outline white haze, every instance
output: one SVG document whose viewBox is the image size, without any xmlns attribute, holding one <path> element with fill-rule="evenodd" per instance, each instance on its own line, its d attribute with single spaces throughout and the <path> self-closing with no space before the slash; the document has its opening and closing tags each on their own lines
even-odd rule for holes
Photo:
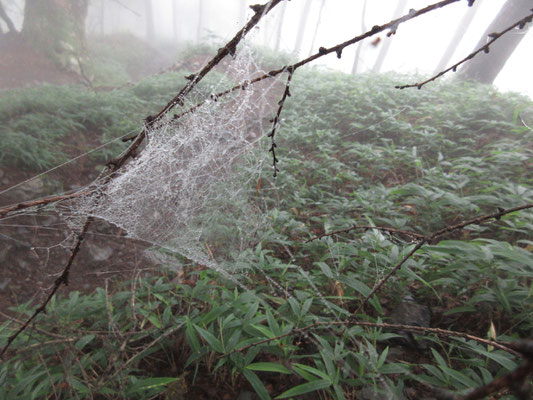
<svg viewBox="0 0 533 400">
<path fill-rule="evenodd" d="M 401 25 L 392 40 L 381 34 L 382 42 L 377 47 L 371 46 L 372 38 L 363 42 L 358 73 L 372 68 L 385 40 L 393 41 L 380 71 L 432 74 L 436 67 L 457 27 L 469 9 L 465 0 L 450 5 Z M 155 37 L 168 43 L 176 42 L 180 44 L 202 40 L 215 40 L 222 42 L 229 40 L 253 13 L 247 6 L 267 0 L 153 0 Z M 364 0 L 325 0 L 316 39 L 312 50 L 311 46 L 322 0 L 293 0 L 286 2 L 286 11 L 280 41 L 280 49 L 290 52 L 294 50 L 298 27 L 305 5 L 311 4 L 305 32 L 299 57 L 306 57 L 321 46 L 329 47 L 362 33 L 361 26 L 361 16 Z M 91 0 L 87 28 L 92 33 L 106 33 L 129 32 L 145 38 L 144 0 Z M 514 34 L 527 34 L 497 77 L 495 84 L 500 90 L 520 92 L 533 98 L 533 80 L 530 75 L 533 70 L 533 34 L 517 30 Z M 455 62 L 471 52 L 505 1 L 501 0 L 476 0 L 474 7 L 479 8 L 469 28 L 457 47 L 451 61 Z M 282 3 L 265 18 L 250 36 L 256 44 L 274 47 L 277 40 L 276 32 L 279 19 L 284 4 Z M 367 0 L 365 24 L 367 28 L 390 21 L 399 0 Z M 322 58 L 318 63 L 350 73 L 352 68 L 356 45 L 344 50 L 341 61 L 333 55 Z M 19 28 L 22 22 L 23 1 L 7 2 L 7 9 Z M 421 9 L 437 0 L 408 0 L 406 9 Z M 203 10 L 202 29 L 198 30 L 200 3 Z M 104 21 L 101 21 L 101 2 L 105 2 L 106 11 Z M 173 3 L 177 12 L 175 33 L 173 21 Z"/>
</svg>

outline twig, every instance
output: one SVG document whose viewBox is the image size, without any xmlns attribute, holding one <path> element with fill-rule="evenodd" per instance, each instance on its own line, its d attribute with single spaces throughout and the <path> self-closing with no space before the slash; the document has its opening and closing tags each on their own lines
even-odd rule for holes
<svg viewBox="0 0 533 400">
<path fill-rule="evenodd" d="M 517 349 L 513 348 L 512 343 L 499 342 L 482 338 L 462 332 L 433 328 L 410 325 L 366 322 L 364 321 L 354 321 L 350 319 L 342 321 L 317 321 L 304 327 L 295 329 L 285 334 L 255 342 L 222 355 L 219 357 L 226 357 L 236 352 L 243 352 L 252 347 L 278 340 L 285 337 L 305 332 L 310 329 L 325 325 L 329 326 L 336 325 L 343 325 L 350 324 L 353 326 L 361 326 L 365 327 L 389 329 L 399 331 L 406 331 L 422 333 L 430 333 L 446 337 L 458 337 L 478 342 L 488 346 L 492 346 L 517 356 L 521 354 Z"/>
<path fill-rule="evenodd" d="M 303 66 L 317 59 L 332 53 L 336 54 L 339 59 L 342 55 L 342 52 L 344 48 L 368 38 L 388 29 L 396 29 L 400 24 L 435 10 L 456 2 L 461 0 L 444 0 L 439 2 L 435 3 L 417 11 L 413 11 L 399 18 L 392 20 L 386 24 L 373 26 L 370 30 L 364 33 L 337 45 L 329 48 L 320 47 L 318 52 L 296 63 L 273 70 L 268 72 L 249 81 L 243 82 L 233 87 L 213 95 L 217 98 L 219 98 L 235 91 L 245 88 L 245 87 L 276 76 L 290 69 L 294 72 L 298 68 Z M 203 100 L 187 110 L 179 114 L 174 114 L 173 119 L 176 120 L 196 110 L 205 104 L 207 100 Z"/>
<path fill-rule="evenodd" d="M 533 360 L 529 359 L 523 364 L 512 371 L 500 377 L 495 379 L 487 384 L 473 390 L 465 396 L 452 396 L 450 400 L 480 400 L 494 393 L 503 389 L 508 388 L 516 394 L 518 399 L 525 400 L 531 399 L 531 385 L 527 382 L 527 378 L 533 373 Z"/>
<path fill-rule="evenodd" d="M 271 146 L 269 150 L 272 154 L 273 163 L 274 177 L 276 177 L 279 170 L 277 166 L 278 160 L 276 156 L 275 150 L 277 146 L 275 142 L 275 134 L 278 127 L 280 123 L 280 115 L 284 105 L 286 98 L 291 96 L 290 89 L 290 85 L 294 71 L 293 69 L 287 69 L 289 74 L 286 83 L 284 92 L 281 99 L 278 103 L 279 106 L 275 117 L 270 121 L 273 123 L 271 132 L 266 136 L 271 138 Z"/>
<path fill-rule="evenodd" d="M 497 213 L 489 214 L 471 219 L 458 224 L 449 226 L 430 234 L 420 238 L 418 242 L 404 258 L 394 266 L 391 270 L 372 290 L 353 313 L 354 317 L 347 321 L 342 321 L 339 323 L 345 326 L 348 321 L 353 325 L 359 325 L 376 326 L 368 322 L 359 322 L 354 320 L 359 312 L 368 302 L 372 297 L 398 270 L 408 259 L 426 243 L 431 241 L 447 233 L 462 229 L 469 225 L 481 223 L 491 219 L 499 220 L 503 216 L 510 213 L 527 209 L 533 208 L 533 204 L 529 204 L 507 209 L 499 208 Z M 318 321 L 301 328 L 295 329 L 283 335 L 273 338 L 271 338 L 256 342 L 241 349 L 234 350 L 233 352 L 244 350 L 253 346 L 265 343 L 297 333 L 302 333 L 322 325 L 330 325 L 339 324 L 338 322 L 329 322 Z M 409 329 L 431 332 L 438 334 L 440 332 L 444 335 L 466 337 L 473 340 L 480 341 L 474 336 L 458 332 L 439 330 L 435 328 L 413 327 Z M 517 352 L 509 348 L 503 349 L 514 354 Z M 402 326 L 404 325 L 395 325 L 387 324 L 390 328 Z M 487 339 L 481 339 L 482 342 Z M 533 350 L 531 352 L 533 358 Z M 232 353 L 227 353 L 226 356 Z"/>
<path fill-rule="evenodd" d="M 41 313 L 45 311 L 48 304 L 59 288 L 63 284 L 68 287 L 69 274 L 72 264 L 78 253 L 85 235 L 93 219 L 90 216 L 86 221 L 71 251 L 71 254 L 61 274 L 54 282 L 53 287 L 45 301 L 37 308 L 28 320 L 13 334 L 9 337 L 6 344 L 0 353 L 0 358 L 3 356 L 11 344 L 21 332 L 23 332 L 34 319 Z"/>
<path fill-rule="evenodd" d="M 462 229 L 467 226 L 475 224 L 480 224 L 491 219 L 498 220 L 503 216 L 510 213 L 526 209 L 533 208 L 533 204 L 529 204 L 507 209 L 498 208 L 498 212 L 477 217 L 458 224 L 449 226 L 420 238 L 418 244 L 397 264 L 392 268 L 386 276 L 379 281 L 377 285 L 373 288 L 369 294 L 358 307 L 354 313 L 355 316 L 368 302 L 372 297 L 386 282 L 391 277 L 395 274 L 408 259 L 426 243 L 430 243 L 434 240 L 445 234 Z"/>
<path fill-rule="evenodd" d="M 437 79 L 450 71 L 456 72 L 457 67 L 473 58 L 482 52 L 488 54 L 490 50 L 490 45 L 492 44 L 501 37 L 508 32 L 518 27 L 522 29 L 526 24 L 531 22 L 533 18 L 533 13 L 518 21 L 501 32 L 497 33 L 497 32 L 489 34 L 488 36 L 490 39 L 487 43 L 450 67 L 442 71 L 430 78 L 422 82 L 416 83 L 415 84 L 399 85 L 395 86 L 395 88 L 400 89 L 410 88 L 415 87 L 421 89 L 425 85 Z"/>
<path fill-rule="evenodd" d="M 0 218 L 12 212 L 18 211 L 29 208 L 42 206 L 63 201 L 68 200 L 90 194 L 93 192 L 81 191 L 83 192 L 77 192 L 65 195 L 56 196 L 48 197 L 36 200 L 18 203 L 8 206 L 0 208 Z"/>
<path fill-rule="evenodd" d="M 401 234 L 415 238 L 420 239 L 424 238 L 424 235 L 411 231 L 404 230 L 400 230 L 395 228 L 376 226 L 370 225 L 354 225 L 351 227 L 334 231 L 328 233 L 324 233 L 320 235 L 313 237 L 305 241 L 305 243 L 320 239 L 324 237 L 336 236 L 340 234 L 349 232 L 353 230 L 359 230 L 357 229 L 366 230 L 364 231 L 374 229 L 391 233 L 396 234 Z"/>
</svg>

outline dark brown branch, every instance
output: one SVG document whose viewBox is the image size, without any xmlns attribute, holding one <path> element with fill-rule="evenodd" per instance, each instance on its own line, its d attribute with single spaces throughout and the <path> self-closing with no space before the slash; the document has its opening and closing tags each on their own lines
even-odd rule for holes
<svg viewBox="0 0 533 400">
<path fill-rule="evenodd" d="M 503 216 L 507 214 L 526 209 L 533 208 L 533 203 L 508 209 L 499 208 L 498 212 L 474 218 L 471 219 L 458 224 L 449 226 L 425 236 L 421 238 L 416 246 L 397 264 L 389 272 L 385 277 L 381 279 L 371 292 L 358 307 L 354 313 L 355 316 L 368 302 L 372 297 L 401 267 L 408 259 L 426 243 L 430 243 L 435 239 L 445 234 L 460 230 L 467 226 L 475 224 L 480 224 L 492 219 L 498 220 Z"/>
<path fill-rule="evenodd" d="M 533 361 L 528 361 L 512 371 L 498 378 L 483 386 L 477 388 L 473 390 L 465 396 L 452 396 L 451 400 L 480 400 L 485 398 L 498 391 L 508 388 L 516 394 L 518 399 L 529 400 L 531 399 L 531 390 L 530 386 L 527 382 L 528 378 L 533 372 Z"/>
<path fill-rule="evenodd" d="M 255 342 L 243 347 L 222 355 L 219 357 L 226 357 L 236 352 L 243 352 L 252 347 L 278 340 L 282 338 L 300 333 L 304 333 L 310 329 L 322 326 L 345 325 L 349 323 L 353 326 L 358 326 L 388 329 L 398 331 L 407 331 L 421 333 L 431 333 L 439 336 L 448 337 L 458 337 L 475 341 L 479 343 L 497 348 L 517 356 L 521 355 L 521 352 L 511 345 L 514 343 L 499 342 L 482 338 L 462 332 L 433 328 L 410 325 L 397 324 L 379 323 L 360 321 L 354 321 L 350 319 L 342 321 L 318 321 L 301 328 L 297 328 L 285 334 Z"/>
<path fill-rule="evenodd" d="M 522 29 L 525 25 L 533 20 L 533 13 L 518 21 L 504 30 L 498 33 L 493 33 L 489 35 L 489 40 L 486 44 L 470 54 L 450 67 L 442 71 L 430 78 L 422 82 L 411 84 L 394 86 L 398 89 L 412 88 L 415 87 L 421 89 L 425 85 L 439 78 L 450 71 L 455 72 L 460 65 L 470 60 L 482 52 L 489 53 L 491 45 L 505 34 L 518 27 L 518 28 Z"/>
<path fill-rule="evenodd" d="M 395 229 L 395 228 L 377 226 L 369 225 L 354 225 L 351 227 L 334 231 L 328 233 L 324 233 L 320 235 L 313 237 L 305 241 L 305 243 L 320 239 L 324 237 L 336 236 L 340 234 L 347 233 L 354 230 L 365 230 L 375 229 L 381 231 L 387 232 L 393 234 L 399 234 L 408 236 L 414 238 L 420 239 L 424 238 L 424 235 L 411 231 Z"/>
<path fill-rule="evenodd" d="M 373 26 L 371 30 L 330 48 L 321 47 L 317 53 L 294 64 L 270 71 L 249 81 L 244 82 L 226 90 L 213 95 L 219 98 L 248 86 L 270 78 L 275 77 L 288 70 L 294 71 L 298 68 L 303 66 L 317 59 L 329 54 L 334 53 L 340 58 L 344 48 L 368 38 L 388 29 L 396 29 L 398 25 L 414 18 L 456 2 L 461 0 L 444 0 L 428 6 L 420 10 L 411 12 L 399 18 L 392 20 L 386 24 Z M 206 103 L 207 100 L 203 100 L 187 110 L 179 114 L 174 114 L 173 119 L 177 120 L 185 115 L 195 111 Z"/>
<path fill-rule="evenodd" d="M 275 178 L 279 170 L 277 166 L 278 160 L 276 156 L 275 150 L 277 146 L 275 142 L 275 134 L 280 123 L 280 116 L 287 97 L 291 97 L 290 89 L 290 85 L 294 71 L 293 69 L 288 69 L 288 73 L 289 73 L 285 87 L 285 89 L 281 99 L 278 104 L 279 106 L 275 117 L 271 120 L 272 124 L 272 130 L 267 136 L 271 138 L 271 146 L 269 150 L 272 154 L 273 164 L 272 162 L 274 172 L 273 174 Z"/>
<path fill-rule="evenodd" d="M 77 192 L 65 195 L 56 196 L 43 198 L 41 199 L 24 202 L 19 203 L 4 207 L 0 208 L 0 218 L 12 212 L 18 211 L 29 208 L 43 206 L 48 204 L 55 203 L 63 201 L 68 200 L 90 194 L 91 192 L 83 191 L 81 192 Z"/>
<path fill-rule="evenodd" d="M 426 243 L 447 233 L 462 229 L 468 225 L 477 224 L 493 219 L 498 220 L 505 215 L 514 212 L 533 208 L 533 204 L 525 205 L 506 209 L 500 208 L 497 213 L 489 214 L 471 219 L 455 225 L 452 225 L 420 238 L 419 241 L 399 263 L 395 265 L 389 273 L 374 287 L 370 293 L 353 313 L 354 317 L 347 321 L 327 322 L 318 321 L 275 338 L 266 339 L 252 344 L 243 348 L 232 351 L 234 352 L 244 350 L 250 347 L 265 343 L 298 333 L 302 333 L 322 325 L 331 325 L 340 324 L 345 325 L 350 322 L 352 325 L 369 326 L 377 326 L 376 324 L 367 322 L 360 322 L 355 320 L 359 311 L 363 308 L 372 297 L 386 282 L 390 277 L 394 275 L 401 266 L 418 250 Z M 425 327 L 409 327 L 410 330 L 417 331 L 425 331 L 443 335 L 463 337 L 477 341 L 481 341 L 474 336 L 463 333 L 451 331 L 447 331 L 434 328 L 426 328 Z M 501 349 L 515 354 L 521 350 L 508 348 Z M 406 327 L 403 325 L 396 325 L 386 324 L 389 328 L 394 329 L 394 327 Z M 530 351 L 533 358 L 533 345 Z M 481 339 L 483 342 L 487 339 Z M 226 355 L 232 354 L 228 352 Z"/>
<path fill-rule="evenodd" d="M 45 300 L 34 312 L 29 319 L 25 321 L 23 325 L 13 334 L 8 339 L 6 344 L 0 353 L 0 357 L 2 357 L 12 343 L 20 333 L 24 331 L 37 316 L 45 311 L 48 304 L 56 293 L 61 285 L 63 284 L 67 287 L 69 280 L 69 276 L 71 267 L 79 251 L 85 235 L 93 219 L 88 217 L 71 251 L 71 254 L 60 276 L 55 281 L 52 289 Z"/>
</svg>

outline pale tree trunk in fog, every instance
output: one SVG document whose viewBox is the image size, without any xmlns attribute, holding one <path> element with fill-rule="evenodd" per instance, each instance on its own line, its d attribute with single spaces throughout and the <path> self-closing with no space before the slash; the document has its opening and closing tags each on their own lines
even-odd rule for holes
<svg viewBox="0 0 533 400">
<path fill-rule="evenodd" d="M 145 5 L 145 10 L 146 32 L 146 38 L 149 42 L 153 42 L 155 38 L 154 22 L 153 15 L 153 9 L 152 0 L 146 0 L 144 1 Z"/>
<path fill-rule="evenodd" d="M 316 39 L 320 24 L 323 10 L 325 4 L 325 0 L 322 0 L 316 25 L 312 41 L 310 50 L 309 55 L 310 57 L 313 53 L 313 51 Z"/>
<path fill-rule="evenodd" d="M 295 44 L 294 51 L 297 55 L 300 52 L 302 43 L 309 14 L 309 13 L 311 6 L 312 0 L 307 0 L 303 7 L 304 7 L 303 12 L 302 12 L 299 25 Z"/>
<path fill-rule="evenodd" d="M 84 53 L 85 37 L 85 21 L 88 9 L 88 0 L 27 0 L 25 3 L 22 33 L 26 40 L 38 50 L 63 67 L 80 72 L 80 57 Z"/>
<path fill-rule="evenodd" d="M 102 37 L 105 33 L 105 1 L 107 0 L 101 0 L 100 5 L 100 35 L 102 35 Z"/>
<path fill-rule="evenodd" d="M 178 6 L 177 1 L 179 0 L 172 0 L 172 8 L 173 28 L 173 37 L 175 41 L 179 41 L 178 34 Z"/>
<path fill-rule="evenodd" d="M 391 37 L 386 37 L 383 41 L 382 46 L 372 70 L 375 72 L 379 72 L 380 71 L 386 56 L 390 48 L 391 43 L 394 35 L 389 36 Z M 407 0 L 398 0 L 396 8 L 393 15 L 393 19 L 400 17 L 402 15 L 407 4 Z"/>
<path fill-rule="evenodd" d="M 203 28 L 203 23 L 204 23 L 203 19 L 204 7 L 204 0 L 198 0 L 198 16 L 197 35 L 197 42 L 200 42 Z"/>
<path fill-rule="evenodd" d="M 527 32 L 532 23 L 529 23 L 521 30 L 516 29 L 506 34 L 500 38 L 491 45 L 489 54 L 481 54 L 466 63 L 458 72 L 457 78 L 464 80 L 473 80 L 482 83 L 492 84 L 505 64 Z M 522 18 L 529 14 L 533 6 L 533 1 L 529 0 L 507 0 L 493 21 L 489 26 L 476 46 L 475 50 L 487 44 L 489 34 L 495 32 L 500 32 L 512 25 Z"/>
<path fill-rule="evenodd" d="M 281 9 L 277 24 L 276 36 L 275 51 L 279 51 L 282 34 L 282 28 L 283 26 L 285 13 L 287 5 L 286 1 L 281 4 Z"/>
<path fill-rule="evenodd" d="M 483 0 L 477 0 L 472 7 L 468 7 L 467 11 L 457 27 L 453 37 L 450 41 L 448 46 L 437 66 L 435 70 L 435 74 L 441 71 L 446 68 L 449 62 L 461 40 L 464 36 L 470 25 L 476 13 L 479 9 L 480 5 Z"/>
<path fill-rule="evenodd" d="M 8 32 L 16 32 L 16 29 L 12 21 L 9 17 L 5 11 L 5 10 L 1 1 L 0 2 L 0 17 L 5 23 L 8 29 Z M 2 33 L 1 29 L 0 32 L 1 33 Z"/>
<path fill-rule="evenodd" d="M 357 73 L 357 69 L 359 62 L 362 45 L 362 41 L 358 43 L 356 50 L 351 72 L 353 76 Z M 361 15 L 361 33 L 363 33 L 367 31 L 365 21 L 367 2 L 367 0 L 365 0 L 363 4 L 363 7 Z"/>
</svg>

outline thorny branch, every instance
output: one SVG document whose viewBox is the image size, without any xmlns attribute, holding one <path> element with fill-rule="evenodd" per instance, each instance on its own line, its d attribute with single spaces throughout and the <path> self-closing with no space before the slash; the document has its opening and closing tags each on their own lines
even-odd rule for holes
<svg viewBox="0 0 533 400">
<path fill-rule="evenodd" d="M 456 72 L 457 68 L 462 64 L 468 61 L 476 56 L 483 51 L 487 55 L 490 51 L 490 46 L 497 40 L 505 34 L 516 28 L 523 29 L 525 25 L 533 20 L 533 9 L 531 9 L 532 13 L 518 21 L 501 32 L 497 32 L 489 34 L 488 37 L 490 40 L 483 46 L 471 53 L 467 56 L 450 67 L 442 71 L 430 78 L 422 82 L 417 83 L 413 84 L 401 85 L 395 86 L 395 88 L 400 89 L 410 88 L 414 87 L 421 89 L 425 85 L 439 78 L 450 71 Z"/>
<path fill-rule="evenodd" d="M 108 163 L 108 173 L 102 185 L 107 185 L 115 176 L 116 172 L 134 155 L 146 136 L 148 131 L 155 123 L 159 121 L 174 107 L 179 104 L 182 105 L 184 99 L 203 77 L 215 67 L 222 59 L 228 55 L 234 55 L 238 44 L 241 40 L 261 19 L 265 15 L 283 0 L 271 0 L 264 4 L 251 6 L 255 13 L 245 26 L 227 43 L 225 47 L 220 49 L 215 57 L 210 61 L 204 67 L 200 72 L 191 77 L 190 81 L 159 113 L 154 116 L 149 116 L 145 119 L 146 123 L 144 128 L 127 150 L 118 158 Z M 39 306 L 28 320 L 12 335 L 8 339 L 6 344 L 0 353 L 0 357 L 2 357 L 16 337 L 27 328 L 32 321 L 41 313 L 45 311 L 48 304 L 59 288 L 63 284 L 68 286 L 68 280 L 71 267 L 80 249 L 82 243 L 89 227 L 93 221 L 93 217 L 88 217 L 71 250 L 71 254 L 61 274 L 55 281 L 51 291 L 43 303 Z M 26 207 L 22 206 L 21 204 L 13 206 L 16 211 Z M 42 201 L 37 205 L 46 203 Z M 63 200 L 67 197 L 68 196 L 63 196 Z M 4 210 L 0 209 L 0 213 Z"/>
</svg>

